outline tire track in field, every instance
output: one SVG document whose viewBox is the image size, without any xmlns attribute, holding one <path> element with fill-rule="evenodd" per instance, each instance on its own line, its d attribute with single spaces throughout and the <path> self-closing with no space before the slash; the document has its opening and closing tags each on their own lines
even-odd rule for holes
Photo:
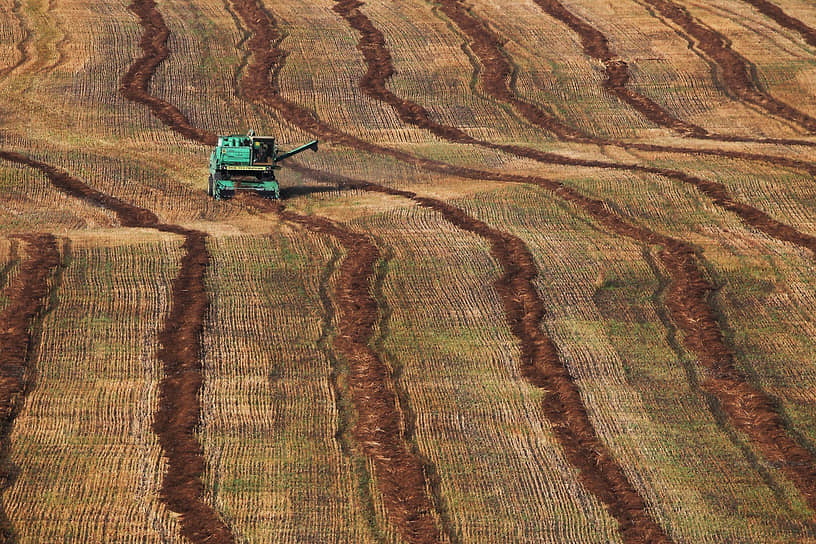
<svg viewBox="0 0 816 544">
<path fill-rule="evenodd" d="M 205 461 L 195 433 L 201 419 L 201 409 L 198 396 L 202 383 L 202 367 L 200 359 L 200 337 L 209 302 L 204 281 L 210 257 L 206 245 L 206 233 L 163 222 L 152 212 L 96 190 L 62 170 L 19 153 L 0 151 L 0 159 L 31 167 L 43 173 L 55 187 L 68 195 L 114 212 L 122 226 L 147 228 L 182 236 L 184 253 L 179 272 L 172 285 L 170 311 L 160 332 L 157 357 L 162 363 L 164 375 L 159 385 L 159 407 L 155 415 L 153 427 L 167 460 L 167 471 L 162 482 L 161 497 L 170 510 L 180 514 L 181 535 L 195 543 L 231 543 L 235 540 L 229 528 L 203 499 L 204 489 L 201 477 L 205 467 Z"/>
<path fill-rule="evenodd" d="M 800 126 L 812 134 L 816 133 L 816 119 L 777 99 L 759 88 L 755 77 L 753 65 L 741 55 L 732 49 L 728 39 L 713 29 L 703 25 L 683 7 L 678 5 L 671 0 L 639 0 L 653 8 L 663 17 L 671 21 L 693 40 L 694 45 L 719 67 L 724 83 L 733 94 L 741 100 L 757 107 L 772 115 L 785 119 Z"/>
<path fill-rule="evenodd" d="M 183 113 L 175 106 L 149 93 L 150 82 L 157 68 L 169 55 L 167 44 L 169 31 L 153 0 L 133 0 L 128 9 L 138 16 L 144 30 L 140 42 L 143 55 L 134 61 L 120 81 L 120 92 L 129 100 L 146 105 L 157 118 L 177 132 L 194 141 L 209 146 L 214 146 L 217 142 L 217 137 L 213 133 L 194 127 Z"/>
<path fill-rule="evenodd" d="M 15 470 L 10 461 L 10 437 L 15 420 L 34 384 L 36 342 L 39 326 L 36 322 L 46 309 L 46 298 L 49 292 L 49 280 L 62 262 L 54 235 L 41 233 L 21 235 L 16 238 L 25 243 L 26 258 L 22 259 L 18 275 L 3 289 L 3 295 L 8 298 L 8 304 L 0 314 L 0 494 L 14 482 Z M 17 542 L 15 532 L 0 500 L 0 541 L 5 542 Z"/>
<path fill-rule="evenodd" d="M 788 29 L 799 33 L 806 42 L 811 46 L 816 47 L 816 29 L 812 28 L 802 21 L 786 13 L 778 6 L 767 0 L 742 0 L 753 6 L 763 14 L 776 22 L 781 26 Z"/>
<path fill-rule="evenodd" d="M 604 202 L 589 197 L 559 182 L 542 177 L 500 173 L 457 166 L 415 156 L 405 152 L 370 143 L 341 131 L 319 120 L 314 113 L 280 96 L 276 82 L 267 77 L 285 56 L 277 45 L 279 36 L 275 21 L 252 0 L 242 0 L 235 8 L 253 34 L 247 45 L 254 53 L 241 87 L 248 96 L 275 109 L 282 118 L 317 136 L 364 151 L 386 155 L 427 170 L 464 178 L 536 185 L 550 190 L 563 199 L 576 205 L 612 232 L 639 242 L 662 247 L 659 256 L 671 279 L 671 284 L 667 292 L 667 304 L 672 317 L 683 332 L 686 348 L 697 356 L 709 375 L 702 385 L 716 397 L 736 428 L 745 433 L 769 461 L 776 463 L 794 483 L 812 508 L 816 509 L 816 458 L 791 435 L 772 398 L 749 383 L 748 378 L 737 369 L 732 351 L 725 343 L 717 317 L 707 300 L 714 286 L 705 278 L 693 247 L 686 243 L 629 222 L 612 211 Z M 794 243 L 811 244 L 810 238 L 787 226 L 787 230 L 763 213 L 756 211 L 764 219 L 757 224 L 770 229 L 782 239 L 790 238 Z M 718 184 L 707 182 L 701 187 L 714 192 Z M 734 206 L 737 210 L 748 211 L 739 206 Z"/>
<path fill-rule="evenodd" d="M 394 73 L 393 63 L 383 35 L 358 8 L 364 3 L 355 0 L 339 0 L 333 9 L 344 18 L 362 36 L 357 46 L 363 54 L 368 70 L 358 83 L 365 93 L 374 99 L 387 103 L 397 112 L 402 121 L 427 130 L 444 139 L 455 142 L 474 145 L 501 151 L 547 163 L 621 170 L 660 175 L 695 187 L 716 205 L 737 215 L 747 226 L 755 228 L 776 239 L 793 243 L 816 253 L 816 237 L 805 234 L 762 211 L 733 199 L 724 184 L 705 180 L 678 170 L 594 160 L 575 159 L 516 145 L 497 144 L 474 138 L 456 127 L 446 126 L 432 120 L 428 111 L 420 105 L 397 96 L 386 87 L 386 82 Z M 489 42 L 489 31 L 481 27 L 483 31 L 470 30 L 469 37 L 480 45 L 474 48 L 482 62 L 491 65 L 502 55 L 499 50 L 492 51 L 493 44 Z M 479 74 L 491 89 L 501 86 L 507 93 L 511 93 L 509 84 L 505 79 L 501 85 L 494 81 L 506 70 L 496 71 L 493 65 Z M 458 8 L 450 14 L 459 15 L 459 22 L 472 21 L 472 30 L 479 26 L 473 17 Z M 809 172 L 816 175 L 814 165 L 805 162 Z M 493 96 L 502 101 L 505 96 L 504 92 Z M 455 0 L 442 0 L 448 3 L 458 5 Z"/>
</svg>

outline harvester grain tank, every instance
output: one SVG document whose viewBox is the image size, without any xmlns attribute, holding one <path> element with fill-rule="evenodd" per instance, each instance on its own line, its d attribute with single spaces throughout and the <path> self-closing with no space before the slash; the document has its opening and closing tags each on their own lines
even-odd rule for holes
<svg viewBox="0 0 816 544">
<path fill-rule="evenodd" d="M 279 186 L 275 176 L 275 170 L 280 168 L 277 163 L 289 157 L 308 149 L 317 150 L 319 141 L 315 140 L 287 152 L 279 152 L 274 137 L 256 136 L 252 130 L 246 135 L 219 136 L 217 145 L 211 153 L 209 167 L 208 195 L 220 200 L 232 197 L 236 190 L 251 190 L 263 196 L 280 198 Z"/>
</svg>

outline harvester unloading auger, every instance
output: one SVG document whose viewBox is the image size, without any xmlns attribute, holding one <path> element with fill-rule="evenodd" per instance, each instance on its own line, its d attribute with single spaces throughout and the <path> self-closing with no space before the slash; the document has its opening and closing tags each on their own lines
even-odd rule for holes
<svg viewBox="0 0 816 544">
<path fill-rule="evenodd" d="M 236 190 L 252 190 L 263 196 L 280 198 L 280 190 L 274 171 L 280 168 L 277 163 L 293 155 L 309 149 L 317 151 L 318 141 L 314 140 L 291 151 L 280 153 L 273 137 L 255 136 L 253 130 L 246 135 L 219 136 L 217 146 L 211 153 L 209 167 L 208 195 L 220 200 L 232 197 Z"/>
</svg>

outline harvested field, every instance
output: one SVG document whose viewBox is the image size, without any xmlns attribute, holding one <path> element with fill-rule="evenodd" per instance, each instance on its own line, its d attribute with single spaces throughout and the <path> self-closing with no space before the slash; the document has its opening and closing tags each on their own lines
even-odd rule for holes
<svg viewBox="0 0 816 544">
<path fill-rule="evenodd" d="M 515 542 L 816 542 L 816 297 L 816 159 L 816 9 L 805 0 L 637 0 L 413 1 L 137 0 L 112 4 L 96 0 L 1 0 L 0 7 L 0 357 L 2 364 L 0 458 L 0 542 L 356 542 L 381 544 Z M 249 131 L 275 136 L 283 150 L 319 138 L 321 151 L 289 159 L 279 172 L 282 202 L 245 194 L 219 201 L 205 194 L 208 155 L 219 136 Z"/>
</svg>

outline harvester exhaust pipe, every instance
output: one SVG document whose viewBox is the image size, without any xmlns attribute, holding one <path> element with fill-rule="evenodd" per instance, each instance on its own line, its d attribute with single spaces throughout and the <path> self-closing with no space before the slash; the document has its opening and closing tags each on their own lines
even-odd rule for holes
<svg viewBox="0 0 816 544">
<path fill-rule="evenodd" d="M 275 158 L 275 162 L 277 162 L 285 159 L 296 154 L 311 148 L 315 153 L 318 149 L 318 140 L 314 140 L 290 151 L 283 153 L 279 155 Z"/>
</svg>

